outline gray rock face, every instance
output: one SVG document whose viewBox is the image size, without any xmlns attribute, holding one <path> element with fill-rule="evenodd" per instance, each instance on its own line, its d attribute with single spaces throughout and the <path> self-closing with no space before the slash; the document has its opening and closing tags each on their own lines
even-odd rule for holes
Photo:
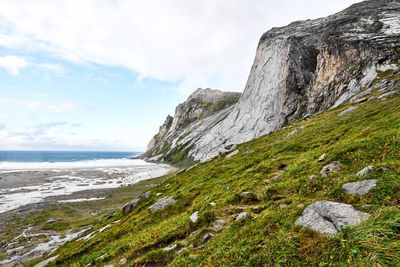
<svg viewBox="0 0 400 267">
<path fill-rule="evenodd" d="M 340 117 L 358 108 L 358 106 L 353 106 L 355 107 L 350 107 L 338 114 L 339 118 Z"/>
<path fill-rule="evenodd" d="M 353 195 L 353 194 L 357 194 L 361 196 L 366 194 L 367 193 L 373 188 L 376 186 L 377 181 L 373 179 L 369 180 L 366 180 L 357 182 L 347 183 L 342 186 L 346 193 Z"/>
<path fill-rule="evenodd" d="M 371 165 L 371 166 L 366 167 L 359 171 L 357 174 L 358 177 L 362 177 L 367 175 L 368 174 L 373 170 L 374 166 Z"/>
<path fill-rule="evenodd" d="M 171 205 L 175 204 L 176 202 L 173 198 L 172 196 L 167 196 L 159 200 L 151 206 L 149 207 L 149 211 L 152 212 L 162 209 L 163 209 L 168 206 Z"/>
<path fill-rule="evenodd" d="M 325 177 L 330 175 L 332 171 L 333 172 L 338 171 L 341 169 L 342 165 L 340 162 L 336 161 L 333 162 L 325 166 L 321 169 L 320 174 Z"/>
<path fill-rule="evenodd" d="M 335 235 L 342 227 L 351 226 L 355 226 L 359 224 L 370 216 L 368 213 L 365 213 L 355 210 L 351 205 L 342 203 L 327 201 L 319 201 L 310 205 L 306 208 L 304 210 L 301 217 L 299 217 L 296 223 L 304 227 L 306 227 L 316 231 L 321 234 L 331 236 Z"/>
<path fill-rule="evenodd" d="M 234 151 L 228 154 L 225 158 L 226 159 L 227 159 L 236 155 L 239 153 L 239 150 L 234 150 Z"/>
<path fill-rule="evenodd" d="M 218 151 L 226 144 L 237 144 L 245 142 L 274 131 L 291 122 L 363 97 L 383 87 L 382 95 L 399 89 L 397 81 L 388 79 L 398 76 L 397 56 L 400 45 L 398 38 L 400 31 L 400 21 L 398 17 L 400 10 L 400 2 L 396 0 L 372 0 L 355 4 L 343 11 L 325 18 L 294 22 L 284 27 L 271 29 L 261 37 L 246 86 L 238 102 L 205 117 L 198 114 L 207 114 L 203 109 L 197 110 L 185 105 L 178 107 L 171 126 L 163 140 L 146 154 L 150 157 L 159 156 L 158 160 L 172 161 L 168 154 L 175 149 L 184 150 L 186 157 L 193 160 L 204 161 L 218 155 Z M 386 71 L 392 68 L 393 74 L 385 80 L 377 83 L 378 71 Z"/>
</svg>

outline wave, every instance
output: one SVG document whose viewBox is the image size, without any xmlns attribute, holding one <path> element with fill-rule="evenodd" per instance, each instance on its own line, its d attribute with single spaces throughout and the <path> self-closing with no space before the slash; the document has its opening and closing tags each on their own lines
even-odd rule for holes
<svg viewBox="0 0 400 267">
<path fill-rule="evenodd" d="M 29 170 L 52 169 L 61 169 L 84 168 L 90 168 L 113 167 L 126 167 L 144 165 L 148 165 L 152 164 L 138 159 L 101 159 L 97 160 L 90 160 L 70 162 L 0 162 L 0 170 Z"/>
</svg>

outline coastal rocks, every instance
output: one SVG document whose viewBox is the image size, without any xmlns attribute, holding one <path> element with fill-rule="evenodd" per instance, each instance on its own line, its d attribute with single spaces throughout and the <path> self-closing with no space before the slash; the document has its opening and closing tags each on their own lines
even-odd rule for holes
<svg viewBox="0 0 400 267">
<path fill-rule="evenodd" d="M 149 199 L 151 195 L 151 191 L 147 191 L 149 192 L 146 192 L 140 196 L 134 199 L 128 203 L 124 205 L 124 206 L 122 210 L 123 215 L 126 215 L 132 212 L 134 208 L 138 206 L 139 203 L 144 199 Z"/>
<path fill-rule="evenodd" d="M 247 219 L 252 218 L 252 215 L 250 213 L 246 212 L 242 212 L 240 213 L 236 216 L 235 221 L 241 221 Z"/>
<path fill-rule="evenodd" d="M 352 195 L 357 194 L 361 196 L 366 194 L 367 193 L 373 188 L 376 186 L 377 180 L 372 179 L 370 180 L 366 180 L 357 182 L 347 183 L 342 186 L 342 187 L 345 191 L 347 193 Z"/>
<path fill-rule="evenodd" d="M 342 227 L 351 226 L 355 226 L 366 220 L 370 215 L 366 213 L 358 211 L 348 204 L 341 203 L 328 201 L 319 201 L 310 205 L 303 210 L 302 216 L 297 219 L 296 223 L 304 227 L 309 228 L 321 234 L 331 236 L 335 235 Z"/>
<path fill-rule="evenodd" d="M 339 171 L 341 169 L 342 165 L 339 161 L 335 161 L 325 166 L 321 169 L 320 174 L 325 177 L 330 175 L 333 172 Z"/>
<path fill-rule="evenodd" d="M 370 165 L 370 166 L 364 168 L 357 173 L 357 176 L 360 177 L 366 176 L 368 174 L 373 170 L 374 166 Z"/>
<path fill-rule="evenodd" d="M 338 114 L 339 117 L 343 116 L 348 113 L 358 108 L 358 106 L 353 106 L 355 107 L 350 107 Z"/>
<path fill-rule="evenodd" d="M 176 202 L 173 198 L 172 196 L 167 196 L 159 200 L 151 206 L 149 208 L 149 212 L 153 212 L 158 210 L 166 208 L 167 206 L 175 204 Z"/>
<path fill-rule="evenodd" d="M 198 219 L 198 211 L 196 211 L 190 216 L 190 220 L 194 223 L 196 223 Z"/>
</svg>

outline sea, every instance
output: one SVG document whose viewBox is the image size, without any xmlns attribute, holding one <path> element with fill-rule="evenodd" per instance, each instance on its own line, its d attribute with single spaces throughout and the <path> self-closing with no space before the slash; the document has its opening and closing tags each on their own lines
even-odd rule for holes
<svg viewBox="0 0 400 267">
<path fill-rule="evenodd" d="M 132 152 L 66 151 L 0 151 L 0 213 L 14 210 L 24 206 L 47 201 L 69 202 L 94 201 L 99 194 L 105 190 L 131 185 L 143 180 L 166 175 L 170 170 L 169 165 L 149 163 L 139 159 L 130 159 L 140 152 Z"/>
</svg>

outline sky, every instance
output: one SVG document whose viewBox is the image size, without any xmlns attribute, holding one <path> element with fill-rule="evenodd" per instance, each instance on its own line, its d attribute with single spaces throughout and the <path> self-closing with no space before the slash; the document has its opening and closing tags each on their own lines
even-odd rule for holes
<svg viewBox="0 0 400 267">
<path fill-rule="evenodd" d="M 174 114 L 175 107 L 199 87 L 242 92 L 245 86 L 254 57 L 258 41 L 262 34 L 273 27 L 286 25 L 292 21 L 316 18 L 333 14 L 359 1 L 343 0 L 169 0 L 0 0 L 0 150 L 71 150 L 94 151 L 145 151 L 147 144 L 163 122 L 167 114 Z"/>
</svg>

